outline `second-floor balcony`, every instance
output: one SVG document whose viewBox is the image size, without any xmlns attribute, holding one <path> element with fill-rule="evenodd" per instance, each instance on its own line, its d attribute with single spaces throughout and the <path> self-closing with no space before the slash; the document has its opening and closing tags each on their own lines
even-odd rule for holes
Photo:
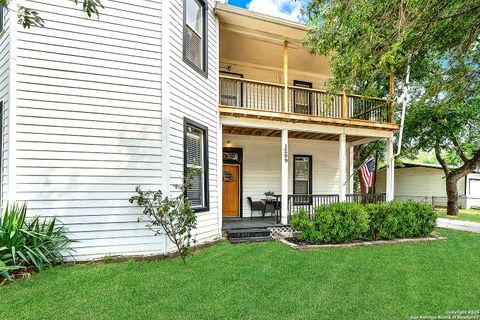
<svg viewBox="0 0 480 320">
<path fill-rule="evenodd" d="M 391 100 L 393 96 L 392 90 L 386 97 L 368 97 L 351 94 L 331 93 L 325 90 L 326 81 L 332 77 L 330 66 L 330 57 L 312 55 L 302 42 L 306 35 L 306 26 L 301 24 L 217 3 L 216 10 L 220 22 L 219 35 L 219 111 L 224 116 L 228 116 L 269 120 L 352 127 L 372 128 L 391 131 L 398 130 L 398 125 L 393 122 L 393 113 Z M 393 89 L 392 77 L 388 86 Z"/>
<path fill-rule="evenodd" d="M 360 120 L 382 123 L 392 122 L 390 101 L 388 99 L 346 94 L 332 94 L 320 89 L 305 88 L 298 86 L 286 86 L 274 83 L 227 76 L 220 76 L 220 89 L 219 106 L 224 107 L 231 107 L 248 110 L 302 115 L 329 118 Z M 287 89 L 287 96 L 284 95 Z"/>
</svg>

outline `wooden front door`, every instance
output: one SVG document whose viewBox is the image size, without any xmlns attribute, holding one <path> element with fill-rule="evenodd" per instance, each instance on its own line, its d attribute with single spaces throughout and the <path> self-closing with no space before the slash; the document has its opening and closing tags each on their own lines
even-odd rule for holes
<svg viewBox="0 0 480 320">
<path fill-rule="evenodd" d="M 223 167 L 223 180 L 222 209 L 224 217 L 239 217 L 239 209 L 240 205 L 239 201 L 240 175 L 240 166 L 232 164 L 224 164 Z"/>
</svg>

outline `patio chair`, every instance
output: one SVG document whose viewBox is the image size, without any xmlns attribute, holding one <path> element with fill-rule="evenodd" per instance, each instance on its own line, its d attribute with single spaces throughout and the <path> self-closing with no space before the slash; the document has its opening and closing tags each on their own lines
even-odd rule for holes
<svg viewBox="0 0 480 320">
<path fill-rule="evenodd" d="M 262 216 L 264 216 L 265 212 L 265 203 L 262 201 L 253 201 L 251 197 L 247 197 L 249 203 L 251 208 L 251 218 L 253 218 L 253 211 L 260 211 L 262 212 Z"/>
</svg>

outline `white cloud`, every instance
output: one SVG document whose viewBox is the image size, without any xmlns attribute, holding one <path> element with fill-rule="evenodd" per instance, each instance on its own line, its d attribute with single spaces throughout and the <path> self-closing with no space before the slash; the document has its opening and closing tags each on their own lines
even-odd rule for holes
<svg viewBox="0 0 480 320">
<path fill-rule="evenodd" d="M 283 0 L 251 0 L 247 5 L 247 9 L 256 12 L 270 15 L 297 22 L 300 21 L 301 16 L 301 12 L 302 6 L 301 1 Z"/>
</svg>

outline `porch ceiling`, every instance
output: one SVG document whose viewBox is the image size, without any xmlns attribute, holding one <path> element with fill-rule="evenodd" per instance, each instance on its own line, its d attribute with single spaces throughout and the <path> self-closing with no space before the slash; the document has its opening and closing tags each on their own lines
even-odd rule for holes
<svg viewBox="0 0 480 320">
<path fill-rule="evenodd" d="M 253 128 L 245 127 L 229 126 L 223 125 L 223 134 L 245 135 L 252 136 L 277 137 L 281 137 L 281 131 L 272 129 Z M 329 141 L 339 141 L 339 135 L 334 134 L 322 133 L 318 133 L 302 131 L 289 131 L 289 138 L 296 139 L 318 140 Z M 347 142 L 353 142 L 364 139 L 369 138 L 362 136 L 347 135 Z"/>
</svg>

